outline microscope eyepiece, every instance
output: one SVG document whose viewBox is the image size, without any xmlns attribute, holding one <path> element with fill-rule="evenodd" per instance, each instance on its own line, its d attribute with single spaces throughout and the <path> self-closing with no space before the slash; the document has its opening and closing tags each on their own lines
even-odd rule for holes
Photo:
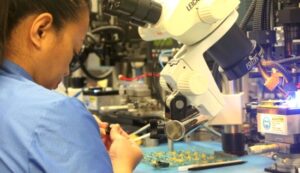
<svg viewBox="0 0 300 173">
<path fill-rule="evenodd" d="M 139 26 L 143 26 L 146 24 L 155 24 L 159 19 L 161 15 L 162 8 L 161 4 L 157 3 L 152 0 L 104 0 L 102 6 L 104 14 L 105 13 L 119 17 L 119 18 L 127 21 Z"/>
</svg>

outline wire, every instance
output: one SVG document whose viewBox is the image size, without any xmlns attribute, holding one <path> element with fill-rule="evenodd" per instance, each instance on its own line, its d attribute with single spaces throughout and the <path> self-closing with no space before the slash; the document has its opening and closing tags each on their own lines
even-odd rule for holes
<svg viewBox="0 0 300 173">
<path fill-rule="evenodd" d="M 109 40 L 111 41 L 106 40 L 101 42 L 103 42 L 113 44 L 111 43 L 116 43 L 124 41 L 125 37 L 125 33 L 126 33 L 123 28 L 122 28 L 118 26 L 117 26 L 107 25 L 109 26 L 104 26 L 98 27 L 92 30 L 91 31 L 92 34 L 100 34 L 101 36 L 101 33 L 108 32 L 114 33 L 114 32 L 118 34 L 119 34 L 120 38 L 115 40 Z M 107 33 L 105 33 L 105 36 L 107 36 Z"/>
<path fill-rule="evenodd" d="M 255 7 L 257 0 L 253 0 L 249 6 L 249 7 L 242 20 L 241 21 L 240 25 L 239 25 L 242 30 L 245 30 L 245 28 L 247 25 L 250 19 L 254 12 L 255 8 Z"/>
<path fill-rule="evenodd" d="M 268 80 L 274 76 L 268 74 L 266 70 L 266 68 L 273 68 L 277 70 L 283 78 L 284 79 L 279 81 L 281 82 L 277 84 L 276 88 L 286 99 L 289 95 L 290 91 L 295 91 L 296 89 L 295 85 L 293 83 L 293 79 L 292 77 L 281 64 L 277 63 L 273 61 L 265 60 L 266 61 L 261 61 L 258 65 L 259 70 L 262 76 L 265 80 Z"/>
<path fill-rule="evenodd" d="M 293 57 L 287 58 L 275 61 L 277 63 L 282 64 L 295 63 L 299 63 L 300 57 L 300 56 L 295 56 Z"/>
<path fill-rule="evenodd" d="M 78 97 L 79 97 L 82 92 L 82 90 L 79 91 L 72 96 L 73 97 L 77 98 Z"/>
<path fill-rule="evenodd" d="M 266 29 L 265 27 L 266 30 L 271 30 L 270 24 L 271 22 L 270 23 L 271 19 L 271 15 L 272 9 L 271 11 L 272 3 L 273 0 L 266 0 L 265 3 L 266 3 L 265 5 L 265 9 L 266 17 L 264 18 L 266 26 L 265 25 Z"/>
<path fill-rule="evenodd" d="M 103 27 L 99 27 L 87 33 L 86 38 L 89 38 L 92 42 L 91 44 L 86 46 L 81 55 L 75 59 L 74 60 L 79 62 L 79 66 L 82 70 L 86 76 L 96 81 L 106 79 L 111 76 L 112 72 L 113 74 L 113 69 L 111 68 L 103 72 L 102 74 L 98 75 L 97 76 L 92 74 L 87 68 L 85 64 L 85 63 L 88 58 L 89 54 L 95 52 L 98 56 L 98 50 L 93 47 L 95 43 L 96 45 L 97 43 L 97 39 L 94 34 L 98 34 L 97 33 L 111 30 L 112 31 L 116 31 L 123 34 L 125 33 L 122 28 L 115 26 L 101 26 Z M 120 41 L 106 41 L 103 43 L 107 44 L 111 44 Z M 77 69 L 76 63 L 72 63 L 72 69 Z"/>
<path fill-rule="evenodd" d="M 162 105 L 166 106 L 165 102 L 162 96 L 161 95 L 161 91 L 159 83 L 155 78 L 151 78 L 150 83 L 151 81 L 152 90 L 154 94 L 155 92 L 156 97 Z M 151 72 L 153 76 L 155 74 L 157 70 L 157 66 L 158 62 L 155 60 L 158 60 L 158 56 L 156 59 L 156 57 L 152 57 L 152 67 Z M 156 49 L 161 49 L 164 44 L 165 40 L 160 40 Z"/>
<path fill-rule="evenodd" d="M 79 62 L 80 62 L 80 67 L 85 74 L 90 78 L 97 81 L 100 80 L 106 79 L 107 78 L 113 73 L 113 69 L 111 68 L 110 68 L 104 72 L 100 75 L 96 76 L 89 72 L 90 71 L 86 68 L 85 63 L 85 62 L 88 57 L 89 53 L 86 53 L 82 56 L 86 56 L 83 58 L 81 58 Z"/>
<path fill-rule="evenodd" d="M 158 57 L 159 64 L 160 64 L 162 68 L 164 67 L 162 58 L 166 56 L 172 56 L 172 50 L 165 50 L 161 51 L 160 55 Z"/>
<path fill-rule="evenodd" d="M 264 0 L 257 0 L 254 13 L 253 24 L 253 31 L 259 31 L 263 29 L 262 24 L 263 16 Z"/>
<path fill-rule="evenodd" d="M 119 76 L 119 80 L 126 81 L 131 81 L 138 80 L 142 79 L 146 77 L 160 77 L 160 74 L 158 73 L 144 73 L 146 74 L 139 75 L 135 77 L 127 77 L 123 75 L 121 75 Z"/>
<path fill-rule="evenodd" d="M 266 71 L 262 64 L 262 62 L 261 60 L 258 64 L 258 68 L 263 78 L 266 79 L 270 78 L 270 76 Z"/>
<path fill-rule="evenodd" d="M 96 36 L 91 33 L 91 32 L 87 32 L 86 37 L 86 38 L 90 38 L 95 44 L 97 42 L 97 38 L 95 37 Z"/>
<path fill-rule="evenodd" d="M 275 62 L 275 61 L 266 60 L 264 61 L 260 61 L 262 62 L 262 66 L 265 67 L 269 67 L 274 68 L 281 72 L 283 76 L 287 82 L 291 82 L 293 81 L 292 77 L 284 67 L 280 64 Z"/>
</svg>

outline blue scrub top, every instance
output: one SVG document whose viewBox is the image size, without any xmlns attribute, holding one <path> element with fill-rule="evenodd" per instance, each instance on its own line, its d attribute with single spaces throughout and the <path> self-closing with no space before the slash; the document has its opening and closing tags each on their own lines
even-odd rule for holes
<svg viewBox="0 0 300 173">
<path fill-rule="evenodd" d="M 10 172 L 19 173 L 96 173 L 108 173 L 113 172 L 110 159 L 103 143 L 100 137 L 98 126 L 94 119 L 81 102 L 74 98 L 67 97 L 45 88 L 33 82 L 31 76 L 19 66 L 6 59 L 0 69 L 0 173 L 6 173 Z"/>
</svg>

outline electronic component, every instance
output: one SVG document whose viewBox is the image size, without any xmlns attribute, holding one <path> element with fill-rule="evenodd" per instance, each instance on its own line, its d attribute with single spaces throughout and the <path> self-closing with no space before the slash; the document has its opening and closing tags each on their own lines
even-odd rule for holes
<svg viewBox="0 0 300 173">
<path fill-rule="evenodd" d="M 233 161 L 237 160 L 237 157 L 232 155 L 227 154 L 222 152 L 216 152 L 208 148 L 190 145 L 187 149 L 178 148 L 173 151 L 145 151 L 144 154 L 143 162 L 157 168 L 172 167 L 176 167 L 196 164 L 199 165 L 204 165 L 210 163 L 214 164 L 216 163 L 220 163 L 228 161 Z"/>
</svg>

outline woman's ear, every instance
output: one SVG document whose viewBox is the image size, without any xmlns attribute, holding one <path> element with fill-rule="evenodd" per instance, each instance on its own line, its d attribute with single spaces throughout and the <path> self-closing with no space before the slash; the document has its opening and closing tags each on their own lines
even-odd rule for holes
<svg viewBox="0 0 300 173">
<path fill-rule="evenodd" d="M 32 23 L 30 31 L 30 39 L 34 46 L 39 49 L 41 46 L 44 39 L 51 30 L 53 26 L 53 18 L 51 14 L 49 13 L 42 13 L 35 17 Z"/>
</svg>

